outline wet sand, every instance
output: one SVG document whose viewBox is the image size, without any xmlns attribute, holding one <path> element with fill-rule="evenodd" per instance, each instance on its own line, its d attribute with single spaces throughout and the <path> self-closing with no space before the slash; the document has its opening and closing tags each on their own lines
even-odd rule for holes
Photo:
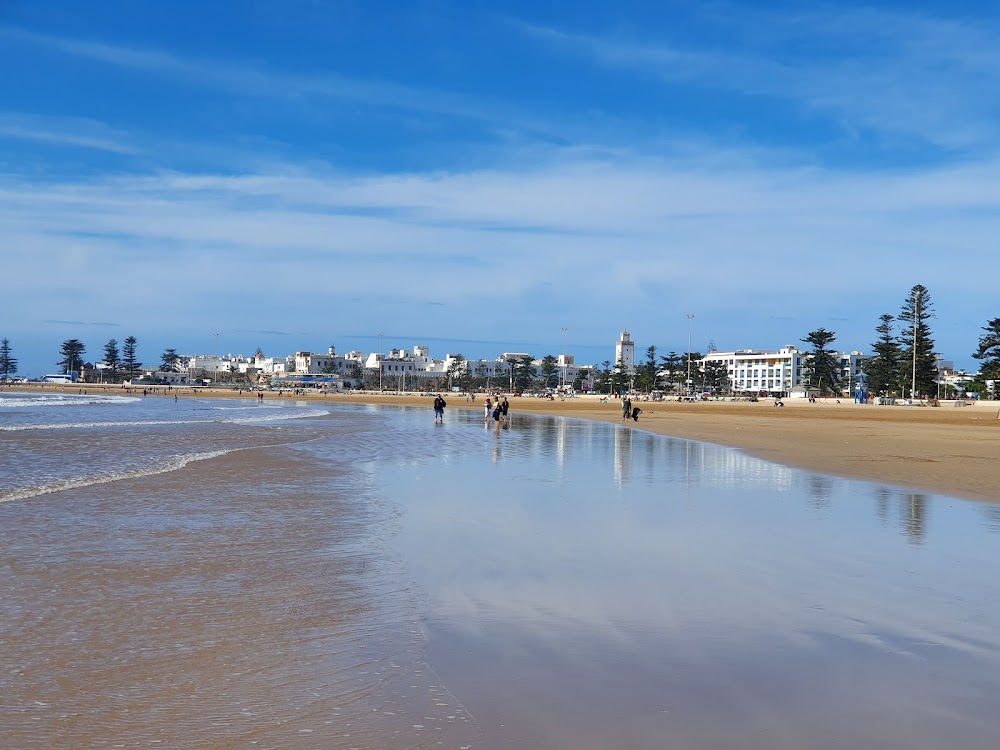
<svg viewBox="0 0 1000 750">
<path fill-rule="evenodd" d="M 496 436 L 455 413 L 482 414 L 483 400 L 449 394 L 445 428 L 433 424 L 432 399 L 424 396 L 285 394 L 282 401 L 394 404 L 418 409 L 365 410 L 297 423 L 292 448 L 240 451 L 173 471 L 0 505 L 0 580 L 10 583 L 0 598 L 0 669 L 0 747 L 68 748 L 158 744 L 198 748 L 259 747 L 660 747 L 665 739 L 689 748 L 992 747 L 998 732 L 989 699 L 996 694 L 995 532 L 981 506 L 851 487 L 815 475 L 799 481 L 781 463 L 855 477 L 864 440 L 896 457 L 870 466 L 874 480 L 923 487 L 940 478 L 944 494 L 963 495 L 934 441 L 977 474 L 968 497 L 990 496 L 1000 427 L 993 404 L 923 408 L 814 404 L 640 402 L 641 420 L 591 443 L 594 424 L 568 420 L 515 421 L 527 412 L 623 424 L 618 401 L 510 399 L 516 428 Z M 747 475 L 747 457 L 711 446 L 722 442 L 777 462 Z M 448 464 L 448 484 L 478 492 L 442 491 L 441 472 L 421 468 L 430 453 Z M 706 445 L 647 439 L 633 429 L 694 438 Z M 517 477 L 521 491 L 482 478 L 491 465 L 495 476 Z M 329 440 L 299 442 L 321 429 L 330 429 Z M 356 466 L 359 460 L 379 465 L 374 475 Z M 894 465 L 919 467 L 886 477 Z"/>
<path fill-rule="evenodd" d="M 939 407 L 857 405 L 849 401 L 787 402 L 785 407 L 774 407 L 771 402 L 636 402 L 642 411 L 638 422 L 627 421 L 628 426 L 654 433 L 726 445 L 768 460 L 821 473 L 890 484 L 975 500 L 1000 501 L 1000 402 L 984 402 L 959 408 L 946 401 Z M 525 413 L 554 415 L 622 423 L 620 402 L 611 399 L 606 405 L 594 396 L 552 401 L 521 397 L 510 399 L 512 414 Z M 346 402 L 361 401 L 424 405 L 431 412 L 430 398 L 420 396 L 371 396 L 335 395 L 326 398 Z M 483 408 L 481 395 L 473 404 L 457 394 L 448 400 L 449 408 Z"/>
<path fill-rule="evenodd" d="M 392 516 L 384 506 L 363 499 L 355 477 L 286 449 L 249 449 L 172 472 L 37 497 L 27 502 L 0 505 L 0 672 L 0 748 L 186 747 L 190 748 L 275 747 L 304 750 L 320 747 L 414 747 L 421 735 L 431 735 L 453 747 L 467 746 L 474 729 L 460 707 L 439 708 L 450 699 L 422 665 L 422 639 L 398 564 L 383 550 L 381 538 L 392 536 Z"/>
<path fill-rule="evenodd" d="M 1000 402 L 986 401 L 960 407 L 946 401 L 939 407 L 857 405 L 849 401 L 821 400 L 813 405 L 803 400 L 787 399 L 783 408 L 773 407 L 771 400 L 756 402 L 636 402 L 643 411 L 638 422 L 627 421 L 630 427 L 659 434 L 727 445 L 768 460 L 821 473 L 909 487 L 935 493 L 986 501 L 1000 501 Z M 596 396 L 551 401 L 528 397 L 510 398 L 512 412 L 563 416 L 609 422 L 622 422 L 620 403 L 612 398 L 606 405 Z M 423 407 L 432 415 L 432 399 L 426 394 L 323 394 L 307 392 L 293 397 L 286 391 L 282 397 L 340 403 L 382 403 Z M 256 398 L 247 391 L 174 389 L 182 396 Z M 474 403 L 461 394 L 446 394 L 449 408 L 482 409 L 483 396 L 478 394 Z M 51 390 L 76 393 L 81 387 L 52 386 Z M 267 392 L 264 399 L 278 398 L 277 392 Z M 88 385 L 83 388 L 96 392 L 99 386 Z M 105 388 L 110 392 L 121 392 L 121 388 Z"/>
</svg>

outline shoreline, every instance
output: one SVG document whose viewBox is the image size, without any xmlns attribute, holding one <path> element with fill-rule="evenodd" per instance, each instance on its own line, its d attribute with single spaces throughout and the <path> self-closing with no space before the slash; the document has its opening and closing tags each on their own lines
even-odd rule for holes
<svg viewBox="0 0 1000 750">
<path fill-rule="evenodd" d="M 978 501 L 1000 502 L 1000 401 L 972 402 L 962 408 L 949 401 L 938 407 L 858 405 L 848 401 L 820 400 L 816 403 L 787 399 L 784 408 L 775 408 L 770 400 L 755 402 L 635 402 L 642 410 L 639 422 L 622 421 L 620 401 L 611 398 L 605 405 L 597 395 L 554 400 L 526 397 L 509 397 L 513 417 L 520 413 L 579 418 L 622 425 L 651 433 L 724 445 L 772 462 L 815 472 Z M 391 404 L 425 408 L 433 420 L 432 398 L 425 394 L 334 393 L 326 394 L 307 391 L 301 394 L 283 393 L 282 398 L 332 403 Z M 122 387 L 94 384 L 55 385 L 19 384 L 2 389 L 8 392 L 104 393 L 126 395 Z M 189 398 L 256 398 L 256 393 L 181 387 L 155 392 Z M 463 394 L 443 393 L 450 409 L 482 410 L 483 393 L 472 402 Z M 266 391 L 265 400 L 279 399 L 277 391 Z M 131 395 L 141 395 L 142 388 L 134 388 Z"/>
</svg>

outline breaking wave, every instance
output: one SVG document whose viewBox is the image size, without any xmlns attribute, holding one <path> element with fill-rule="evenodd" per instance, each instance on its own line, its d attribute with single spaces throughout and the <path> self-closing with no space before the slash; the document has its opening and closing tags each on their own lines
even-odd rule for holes
<svg viewBox="0 0 1000 750">
<path fill-rule="evenodd" d="M 244 424 L 259 424 L 328 416 L 331 412 L 327 410 L 283 410 L 283 413 L 270 415 L 194 420 L 144 420 L 75 422 L 44 424 L 44 423 L 0 426 L 0 431 L 55 430 L 88 428 L 181 425 Z"/>
<path fill-rule="evenodd" d="M 66 490 L 75 489 L 127 479 L 131 479 L 165 473 L 181 469 L 193 462 L 215 458 L 240 449 L 210 451 L 178 456 L 157 465 L 143 468 L 119 471 L 113 471 L 97 476 L 64 480 L 23 488 L 4 495 L 0 495 L 0 503 L 15 501 Z"/>
</svg>

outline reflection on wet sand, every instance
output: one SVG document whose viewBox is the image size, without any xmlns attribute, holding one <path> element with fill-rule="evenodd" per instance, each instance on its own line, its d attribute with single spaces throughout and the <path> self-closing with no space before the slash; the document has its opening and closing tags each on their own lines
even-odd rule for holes
<svg viewBox="0 0 1000 750">
<path fill-rule="evenodd" d="M 949 508 L 963 554 L 956 556 L 954 531 L 937 539 L 927 534 L 930 497 L 792 470 L 716 446 L 648 436 L 626 428 L 539 422 L 536 430 L 505 435 L 499 460 L 486 472 L 473 454 L 449 466 L 448 478 L 470 492 L 438 494 L 407 477 L 400 549 L 427 599 L 428 660 L 477 720 L 486 746 L 756 748 L 845 747 L 938 748 L 945 743 L 974 748 L 993 747 L 1000 723 L 987 705 L 1000 687 L 1000 608 L 991 571 L 998 554 L 982 531 L 973 503 Z M 393 472 L 380 473 L 387 492 L 397 493 Z M 427 557 L 426 549 L 447 550 L 447 556 Z M 863 500 L 872 495 L 877 513 Z"/>
</svg>

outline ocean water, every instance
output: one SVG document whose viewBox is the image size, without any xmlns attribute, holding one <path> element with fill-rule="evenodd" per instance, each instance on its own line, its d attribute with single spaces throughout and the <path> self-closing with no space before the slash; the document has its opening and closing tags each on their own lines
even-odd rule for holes
<svg viewBox="0 0 1000 750">
<path fill-rule="evenodd" d="M 518 415 L 498 435 L 476 411 L 448 409 L 444 425 L 435 425 L 431 408 L 365 407 L 270 398 L 264 401 L 0 393 L 0 748 L 163 747 L 744 748 L 995 748 L 1000 731 L 995 705 L 1000 688 L 1000 507 L 803 472 L 751 458 L 729 448 L 645 434 L 627 426 Z"/>
</svg>

